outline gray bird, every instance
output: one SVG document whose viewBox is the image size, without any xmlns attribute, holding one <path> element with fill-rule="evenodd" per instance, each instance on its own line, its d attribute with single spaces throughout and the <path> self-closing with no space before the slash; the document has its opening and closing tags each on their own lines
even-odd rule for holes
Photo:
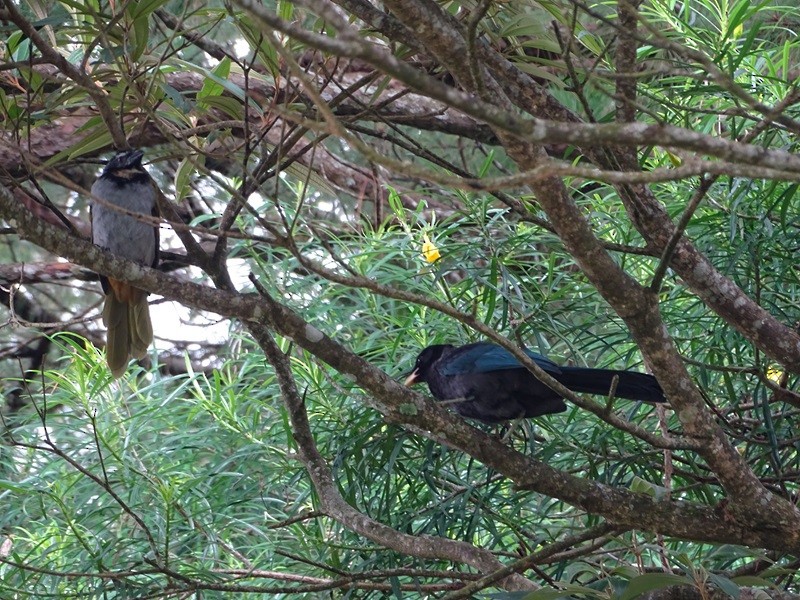
<svg viewBox="0 0 800 600">
<path fill-rule="evenodd" d="M 149 216 L 157 216 L 157 192 L 155 184 L 141 164 L 143 153 L 140 149 L 118 153 L 109 161 L 91 189 L 92 198 L 90 211 L 93 243 L 109 252 L 155 268 L 158 262 L 159 244 L 159 228 L 116 210 L 115 207 Z M 146 292 L 122 281 L 100 276 L 101 285 L 106 296 L 103 312 L 103 321 L 107 328 L 106 360 L 114 377 L 118 379 L 124 373 L 131 357 L 139 359 L 144 357 L 153 339 L 153 333 Z"/>
</svg>

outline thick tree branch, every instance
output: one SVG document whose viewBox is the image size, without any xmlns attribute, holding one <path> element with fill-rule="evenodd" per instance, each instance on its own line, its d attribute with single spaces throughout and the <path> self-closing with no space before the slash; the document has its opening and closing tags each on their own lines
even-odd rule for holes
<svg viewBox="0 0 800 600">
<path fill-rule="evenodd" d="M 526 180 L 557 173 L 578 175 L 615 183 L 635 223 L 655 252 L 659 253 L 674 237 L 677 228 L 646 186 L 631 186 L 633 182 L 659 181 L 707 173 L 725 173 L 757 177 L 794 178 L 796 166 L 789 168 L 781 155 L 763 148 L 692 133 L 693 140 L 715 140 L 723 145 L 737 144 L 741 151 L 733 153 L 730 165 L 687 164 L 663 176 L 626 171 L 615 175 L 609 171 L 540 166 L 530 170 Z M 800 335 L 774 317 L 749 297 L 729 278 L 721 273 L 683 236 L 669 263 L 690 287 L 707 305 L 769 356 L 794 372 L 800 372 Z M 491 49 L 486 48 L 484 57 L 497 74 L 504 90 L 515 102 L 535 115 L 567 120 L 554 130 L 552 123 L 544 126 L 544 138 L 560 142 L 570 139 L 570 131 L 575 129 L 577 117 L 560 107 L 532 80 L 509 65 Z M 305 154 L 298 157 L 301 163 L 324 172 L 327 178 L 356 196 L 364 194 L 371 198 L 381 193 L 382 185 L 355 169 L 350 169 L 321 149 L 315 155 Z M 86 118 L 61 119 L 59 126 L 40 127 L 33 130 L 27 144 L 44 160 L 74 144 L 73 133 Z M 435 103 L 426 108 L 424 102 L 433 102 L 418 95 L 405 95 L 406 105 L 394 101 L 384 106 L 382 110 L 398 109 L 398 115 L 409 115 L 415 106 L 424 113 L 443 115 L 447 105 Z M 640 133 L 632 139 L 633 144 L 669 143 L 658 136 L 660 129 L 671 131 L 673 138 L 686 130 L 633 123 L 629 125 Z M 23 149 L 0 145 L 0 166 L 11 172 L 18 172 Z M 170 74 L 170 84 L 180 90 L 199 89 L 203 79 L 197 74 Z M 582 149 L 601 166 L 618 169 L 622 157 L 614 157 L 587 145 Z M 366 14 L 376 23 L 387 24 L 388 31 L 408 31 L 388 17 L 380 18 L 374 14 Z M 457 113 L 449 109 L 447 120 L 438 115 L 427 124 L 412 119 L 408 124 L 423 127 L 449 122 Z M 611 124 L 605 138 L 589 136 L 590 141 L 617 142 Z M 752 167 L 754 155 L 770 157 L 762 166 Z M 256 82 L 250 85 L 265 87 L 258 93 L 271 95 L 275 90 Z M 466 118 L 465 127 L 475 132 L 475 121 Z M 486 189 L 477 180 L 467 188 Z M 441 185 L 459 185 L 459 180 L 447 182 L 440 178 Z M 470 135 L 457 127 L 451 133 Z M 513 179 L 497 185 L 514 185 Z M 537 175 L 536 168 L 546 170 L 542 175 Z M 353 0 L 362 12 L 365 8 Z"/>
<path fill-rule="evenodd" d="M 800 159 L 788 152 L 772 150 L 693 132 L 672 126 L 635 123 L 598 125 L 581 123 L 576 116 L 559 105 L 535 82 L 487 47 L 484 57 L 489 65 L 499 73 L 504 92 L 519 106 L 532 114 L 546 117 L 532 120 L 518 117 L 432 79 L 390 55 L 359 41 L 356 35 L 343 35 L 336 43 L 281 21 L 276 15 L 248 0 L 239 0 L 240 5 L 270 27 L 296 37 L 310 45 L 341 56 L 357 56 L 422 92 L 460 109 L 469 115 L 531 142 L 574 143 L 603 168 L 619 169 L 620 160 L 605 155 L 605 146 L 661 145 L 670 148 L 683 148 L 745 165 L 758 165 L 796 172 L 800 166 Z M 673 266 L 695 292 L 718 314 L 754 342 L 764 353 L 796 373 L 800 373 L 800 335 L 776 319 L 751 299 L 731 280 L 723 275 L 684 238 L 673 256 Z M 633 221 L 641 226 L 649 225 L 645 237 L 659 249 L 668 243 L 676 227 L 643 185 L 634 191 L 620 181 L 620 195 L 636 205 L 639 216 Z M 413 30 L 394 17 L 377 13 L 357 0 L 341 0 L 343 4 L 388 35 L 401 36 Z M 323 0 L 309 3 L 325 14 Z M 351 26 L 340 21 L 336 23 L 346 33 Z M 448 34 L 442 38 L 451 42 L 459 37 Z M 457 71 L 460 63 L 451 61 L 448 66 Z M 449 17 L 443 15 L 439 22 L 447 22 Z"/>
<path fill-rule="evenodd" d="M 616 525 L 658 532 L 685 539 L 741 544 L 795 552 L 800 551 L 800 537 L 794 524 L 794 513 L 788 509 L 774 528 L 754 521 L 752 513 L 740 521 L 729 513 L 687 502 L 663 500 L 568 475 L 521 454 L 474 428 L 441 407 L 404 387 L 305 321 L 285 305 L 254 295 L 243 295 L 176 280 L 170 276 L 102 251 L 88 242 L 37 219 L 17 204 L 4 188 L 0 188 L 0 214 L 25 238 L 35 242 L 49 251 L 100 272 L 134 284 L 138 287 L 179 301 L 187 306 L 250 322 L 263 324 L 282 336 L 290 339 L 369 392 L 366 402 L 384 414 L 388 420 L 468 453 L 513 480 L 521 487 L 538 491 L 603 516 Z"/>
<path fill-rule="evenodd" d="M 733 502 L 732 508 L 748 515 L 765 513 L 762 524 L 772 526 L 781 519 L 800 536 L 800 512 L 791 504 L 769 492 L 730 443 L 705 406 L 705 401 L 692 381 L 660 316 L 655 297 L 626 274 L 603 249 L 582 212 L 570 197 L 560 180 L 553 178 L 533 184 L 536 195 L 561 239 L 593 284 L 627 325 L 672 403 L 688 435 L 705 443 L 699 452 L 717 475 Z M 421 23 L 419 15 L 441 10 L 427 0 L 386 0 L 385 3 L 406 26 L 413 29 L 417 37 L 465 86 L 469 85 L 472 74 L 460 58 L 466 43 L 457 30 L 445 26 L 445 18 L 432 18 Z M 524 169 L 536 168 L 546 156 L 541 147 L 519 141 L 502 130 L 497 131 L 511 157 Z M 492 86 L 487 82 L 487 99 L 500 108 L 511 108 L 505 95 L 490 92 Z"/>
<path fill-rule="evenodd" d="M 424 535 L 407 535 L 374 520 L 350 506 L 339 493 L 328 465 L 317 449 L 311 430 L 302 396 L 297 390 L 287 356 L 281 352 L 270 331 L 262 324 L 248 323 L 248 329 L 257 341 L 275 370 L 283 398 L 292 423 L 293 434 L 298 446 L 301 458 L 317 490 L 323 509 L 327 514 L 353 531 L 383 546 L 408 555 L 424 558 L 430 558 L 468 564 L 484 572 L 492 572 L 503 567 L 492 553 L 467 543 Z M 508 590 L 528 590 L 537 589 L 534 584 L 519 575 L 509 572 L 501 585 Z"/>
</svg>

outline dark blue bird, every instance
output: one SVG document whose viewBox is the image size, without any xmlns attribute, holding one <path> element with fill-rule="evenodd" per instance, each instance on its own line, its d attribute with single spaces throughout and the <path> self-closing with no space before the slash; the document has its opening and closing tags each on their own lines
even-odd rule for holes
<svg viewBox="0 0 800 600">
<path fill-rule="evenodd" d="M 534 417 L 566 410 L 566 406 L 561 396 L 541 382 L 504 348 L 491 343 L 481 342 L 458 347 L 447 345 L 433 345 L 423 349 L 417 358 L 413 370 L 405 381 L 406 386 L 425 381 L 433 396 L 440 401 L 451 401 L 455 410 L 463 416 L 489 423 L 496 423 L 524 417 Z M 559 366 L 544 356 L 525 350 L 526 354 L 542 369 L 573 392 L 603 395 L 609 394 L 614 376 L 619 377 L 614 397 L 656 403 L 666 401 L 661 387 L 653 376 L 639 372 Z"/>
</svg>

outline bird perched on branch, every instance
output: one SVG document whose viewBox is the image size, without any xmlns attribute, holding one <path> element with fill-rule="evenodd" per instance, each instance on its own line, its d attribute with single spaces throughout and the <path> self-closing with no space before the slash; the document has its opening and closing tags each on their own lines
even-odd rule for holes
<svg viewBox="0 0 800 600">
<path fill-rule="evenodd" d="M 436 400 L 452 403 L 455 410 L 463 416 L 489 423 L 496 423 L 524 417 L 534 417 L 566 410 L 563 397 L 540 381 L 509 352 L 500 346 L 490 343 L 480 342 L 458 347 L 451 345 L 432 345 L 422 350 L 405 382 L 408 386 L 425 381 Z M 618 378 L 613 397 L 656 403 L 666 402 L 662 388 L 653 376 L 636 372 L 559 366 L 544 356 L 525 350 L 526 354 L 543 370 L 570 390 L 581 393 L 609 395 L 614 378 Z"/>
<path fill-rule="evenodd" d="M 128 213 L 157 216 L 157 192 L 155 184 L 141 164 L 143 153 L 140 149 L 118 153 L 109 161 L 91 189 L 92 198 L 90 211 L 93 243 L 106 250 L 144 265 L 155 267 L 158 263 L 159 243 L 159 229 L 151 222 L 145 222 Z M 114 378 L 119 377 L 124 372 L 131 357 L 139 359 L 144 357 L 153 339 L 153 332 L 146 292 L 127 283 L 100 275 L 100 279 L 105 296 L 103 320 L 107 328 L 106 359 Z"/>
</svg>

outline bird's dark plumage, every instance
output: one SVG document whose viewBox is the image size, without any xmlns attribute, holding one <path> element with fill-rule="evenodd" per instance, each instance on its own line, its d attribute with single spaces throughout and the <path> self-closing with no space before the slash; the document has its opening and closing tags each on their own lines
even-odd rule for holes
<svg viewBox="0 0 800 600">
<path fill-rule="evenodd" d="M 425 348 L 418 356 L 413 370 L 406 380 L 406 385 L 426 381 L 433 396 L 440 401 L 453 401 L 453 407 L 462 416 L 490 423 L 495 423 L 523 417 L 534 417 L 566 410 L 563 398 L 539 380 L 521 364 L 510 352 L 495 344 L 480 342 L 458 347 L 447 345 L 435 345 Z M 653 376 L 636 372 L 559 366 L 544 356 L 525 350 L 526 354 L 542 369 L 573 392 L 608 395 L 615 375 L 619 378 L 614 397 L 650 402 L 665 402 L 663 391 Z"/>
</svg>

